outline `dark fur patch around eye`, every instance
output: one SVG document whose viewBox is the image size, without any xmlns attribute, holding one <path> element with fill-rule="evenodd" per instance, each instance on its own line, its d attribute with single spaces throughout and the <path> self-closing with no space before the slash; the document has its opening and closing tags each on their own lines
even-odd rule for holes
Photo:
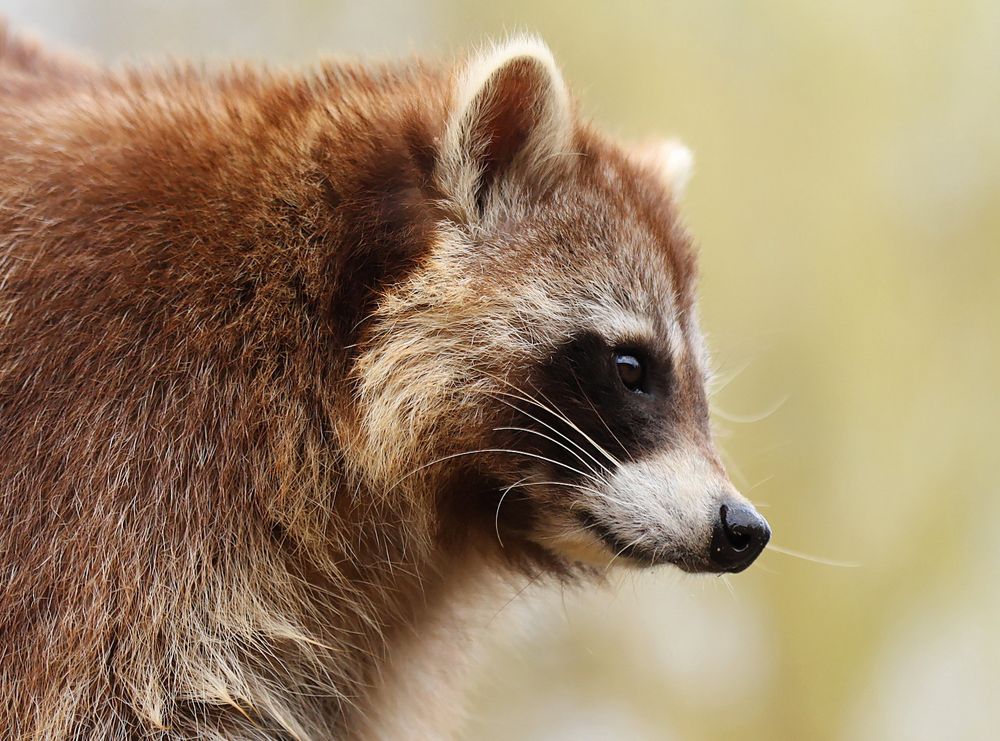
<svg viewBox="0 0 1000 741">
<path fill-rule="evenodd" d="M 615 365 L 615 355 L 624 349 L 612 347 L 596 333 L 586 332 L 574 338 L 555 350 L 546 363 L 539 367 L 533 380 L 539 401 L 553 409 L 531 408 L 531 413 L 570 439 L 572 443 L 546 429 L 541 430 L 567 444 L 576 454 L 554 444 L 550 453 L 579 469 L 582 465 L 580 456 L 592 464 L 596 460 L 608 466 L 611 462 L 598 446 L 619 461 L 639 458 L 670 445 L 676 423 L 676 413 L 673 401 L 674 382 L 668 354 L 661 348 L 642 347 L 637 343 L 626 347 L 630 353 L 641 353 L 645 368 L 644 393 L 635 393 L 623 385 Z M 566 417 L 572 424 L 560 418 L 560 414 Z"/>
</svg>

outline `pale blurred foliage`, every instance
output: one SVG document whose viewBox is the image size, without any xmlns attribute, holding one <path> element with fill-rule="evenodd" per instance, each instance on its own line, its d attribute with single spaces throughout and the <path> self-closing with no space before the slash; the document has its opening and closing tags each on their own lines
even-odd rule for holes
<svg viewBox="0 0 1000 741">
<path fill-rule="evenodd" d="M 688 221 L 702 248 L 703 316 L 725 385 L 715 397 L 715 409 L 733 418 L 771 414 L 751 424 L 718 420 L 734 479 L 764 509 L 780 546 L 861 565 L 855 568 L 820 565 L 769 551 L 749 572 L 727 580 L 681 577 L 665 571 L 617 579 L 612 589 L 525 590 L 490 625 L 494 645 L 475 688 L 468 739 L 758 739 L 917 740 L 997 738 L 993 704 L 1000 696 L 1000 618 L 996 425 L 1000 417 L 1000 125 L 1000 6 L 992 0 L 790 2 L 491 2 L 476 6 L 454 0 L 391 3 L 99 0 L 0 0 L 0 11 L 54 39 L 88 46 L 104 59 L 169 54 L 307 61 L 321 52 L 396 55 L 413 51 L 444 54 L 512 30 L 536 30 L 550 43 L 586 109 L 602 126 L 627 137 L 679 134 L 696 152 L 697 172 L 685 204 Z M 515 634 L 506 628 L 515 612 L 530 618 Z"/>
</svg>

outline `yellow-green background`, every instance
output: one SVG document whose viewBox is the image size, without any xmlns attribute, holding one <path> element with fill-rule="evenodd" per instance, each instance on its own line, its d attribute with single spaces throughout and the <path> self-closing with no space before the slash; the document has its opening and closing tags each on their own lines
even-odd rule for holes
<svg viewBox="0 0 1000 741">
<path fill-rule="evenodd" d="M 697 170 L 685 205 L 702 250 L 703 317 L 725 386 L 715 397 L 716 410 L 731 418 L 768 416 L 757 422 L 718 421 L 734 479 L 770 518 L 777 545 L 860 566 L 829 566 L 768 551 L 750 571 L 727 580 L 683 577 L 665 571 L 620 579 L 616 588 L 522 594 L 491 623 L 492 649 L 475 685 L 467 739 L 938 740 L 1000 738 L 996 716 L 1000 692 L 1000 503 L 997 483 L 1000 412 L 1000 124 L 1000 2 L 896 0 L 619 2 L 325 2 L 64 0 L 0 0 L 0 12 L 59 41 L 91 47 L 100 58 L 116 60 L 149 53 L 307 61 L 324 52 L 445 54 L 508 31 L 536 30 L 549 42 L 588 112 L 605 128 L 628 137 L 679 134 L 696 152 Z M 511 614 L 527 618 L 513 632 Z"/>
</svg>

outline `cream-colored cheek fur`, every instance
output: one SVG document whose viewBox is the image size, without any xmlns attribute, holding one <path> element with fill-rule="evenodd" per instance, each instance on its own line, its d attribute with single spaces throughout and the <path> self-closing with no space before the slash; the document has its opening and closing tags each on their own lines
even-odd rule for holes
<svg viewBox="0 0 1000 741">
<path fill-rule="evenodd" d="M 616 304 L 610 296 L 583 300 L 578 296 L 567 296 L 564 281 L 540 273 L 512 290 L 456 276 L 468 276 L 477 246 L 456 228 L 442 227 L 425 269 L 383 299 L 376 315 L 380 327 L 354 369 L 359 394 L 360 434 L 349 439 L 350 453 L 378 490 L 390 493 L 401 483 L 423 486 L 436 469 L 431 451 L 439 458 L 469 452 L 483 440 L 471 432 L 490 433 L 483 414 L 497 405 L 495 394 L 529 391 L 507 386 L 507 377 L 520 375 L 578 332 L 587 329 L 603 334 L 610 346 L 655 336 L 655 324 L 645 317 Z M 686 353 L 682 329 L 672 317 L 668 325 L 673 356 L 680 360 Z"/>
<path fill-rule="evenodd" d="M 425 269 L 383 299 L 376 315 L 380 327 L 357 364 L 355 374 L 359 396 L 360 433 L 351 440 L 350 453 L 378 490 L 390 492 L 400 483 L 435 474 L 432 454 L 439 457 L 469 451 L 482 442 L 476 431 L 489 431 L 483 415 L 498 403 L 490 399 L 499 391 L 510 391 L 504 380 L 512 371 L 522 369 L 569 334 L 574 322 L 567 306 L 558 301 L 543 280 L 524 284 L 517 291 L 493 290 L 482 282 L 455 278 L 467 275 L 476 247 L 455 229 L 442 228 Z M 546 317 L 542 323 L 516 322 L 515 317 Z"/>
</svg>

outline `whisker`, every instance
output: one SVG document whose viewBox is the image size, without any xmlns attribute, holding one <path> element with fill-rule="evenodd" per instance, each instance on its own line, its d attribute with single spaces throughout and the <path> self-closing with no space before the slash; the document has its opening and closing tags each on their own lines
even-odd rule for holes
<svg viewBox="0 0 1000 741">
<path fill-rule="evenodd" d="M 502 448 L 486 448 L 469 451 L 465 451 L 444 456 L 426 463 L 414 469 L 393 484 L 393 488 L 417 473 L 433 465 L 449 460 L 465 456 L 487 453 L 506 453 L 519 455 L 547 462 L 559 466 L 600 484 L 604 482 L 590 474 L 561 462 L 541 455 L 518 450 Z"/>
<path fill-rule="evenodd" d="M 607 457 L 616 467 L 621 465 L 621 462 L 617 459 L 579 427 L 568 419 L 565 415 L 562 415 L 563 419 L 585 438 L 588 442 Z M 628 451 L 618 438 L 614 434 L 607 425 L 582 388 L 578 377 L 573 373 L 573 377 L 576 382 L 581 393 L 581 397 L 585 399 L 612 436 L 622 449 L 628 456 Z M 556 405 L 541 391 L 533 386 L 532 387 L 537 393 L 550 404 Z"/>
<path fill-rule="evenodd" d="M 526 416 L 542 425 L 565 440 L 587 456 L 603 471 L 608 471 L 607 467 L 581 446 L 556 428 L 508 401 L 495 395 L 507 396 L 521 400 L 539 406 L 537 402 L 510 394 L 505 392 L 495 392 L 492 397 L 511 408 Z M 548 410 L 543 407 L 539 407 L 546 411 L 558 415 L 552 410 Z"/>
<path fill-rule="evenodd" d="M 579 489 L 591 493 L 598 494 L 602 493 L 596 489 L 585 485 L 568 482 L 552 481 L 529 481 L 525 482 L 525 478 L 510 486 L 514 488 L 521 488 L 538 485 L 544 485 L 559 486 Z"/>
<path fill-rule="evenodd" d="M 494 431 L 514 431 L 532 434 L 547 440 L 555 444 L 572 455 L 591 471 L 594 475 L 599 476 L 601 472 L 596 469 L 577 453 L 563 443 L 543 433 L 528 428 L 504 426 L 502 427 L 493 428 Z"/>
<path fill-rule="evenodd" d="M 495 530 L 498 541 L 502 550 L 505 547 L 502 541 L 499 529 L 499 515 L 502 504 L 505 498 L 512 489 L 531 478 L 531 474 L 509 486 L 504 490 L 499 499 L 495 514 Z"/>
<path fill-rule="evenodd" d="M 581 435 L 600 452 L 609 459 L 614 466 L 618 467 L 621 463 L 602 446 L 595 441 L 574 423 L 563 413 L 557 409 L 555 404 L 536 388 L 532 388 L 541 395 L 551 406 L 546 406 L 533 397 L 524 390 L 518 387 L 506 379 L 490 375 L 490 377 L 497 381 L 506 385 L 521 394 L 521 400 L 531 402 L 540 408 L 553 414 L 559 418 Z"/>
<path fill-rule="evenodd" d="M 848 568 L 857 568 L 863 565 L 858 562 L 843 561 L 814 556 L 773 544 L 769 544 L 765 550 L 772 550 L 780 554 L 823 565 L 835 567 Z"/>
<path fill-rule="evenodd" d="M 594 526 L 583 523 L 578 524 L 578 525 L 564 529 L 557 533 L 546 536 L 540 536 L 538 540 L 556 540 L 571 535 L 577 534 L 594 530 Z M 571 507 L 577 504 L 575 501 Z"/>
<path fill-rule="evenodd" d="M 528 582 L 523 585 L 513 596 L 504 603 L 490 619 L 485 626 L 489 627 L 505 609 L 519 597 L 542 576 L 543 572 L 539 571 L 530 578 Z"/>
<path fill-rule="evenodd" d="M 739 600 L 737 595 L 735 589 L 726 574 L 720 574 L 720 579 L 727 589 L 734 601 L 738 602 Z"/>
<path fill-rule="evenodd" d="M 586 401 L 590 407 L 594 412 L 602 424 L 629 459 L 634 462 L 632 455 L 606 422 L 587 394 L 583 390 L 579 377 L 574 372 L 573 376 L 581 395 Z"/>
<path fill-rule="evenodd" d="M 714 406 L 712 408 L 712 413 L 729 422 L 741 424 L 750 424 L 762 421 L 766 419 L 775 413 L 790 399 L 790 395 L 785 395 L 764 412 L 756 415 L 736 415 L 725 412 L 719 408 Z"/>
<path fill-rule="evenodd" d="M 616 498 L 606 493 L 592 487 L 568 482 L 548 481 L 539 481 L 523 483 L 523 479 L 512 486 L 514 488 L 523 488 L 528 486 L 541 485 L 548 485 L 575 488 L 593 494 L 598 497 L 625 507 L 631 506 L 626 502 Z"/>
<path fill-rule="evenodd" d="M 769 482 L 775 478 L 777 474 L 772 474 L 759 481 L 745 490 L 744 495 Z"/>
<path fill-rule="evenodd" d="M 621 554 L 638 544 L 642 541 L 642 535 L 624 546 L 616 553 L 614 555 L 605 568 L 605 574 L 609 571 L 615 561 Z"/>
<path fill-rule="evenodd" d="M 708 393 L 710 397 L 715 395 L 722 391 L 747 370 L 752 363 L 750 359 L 734 371 L 724 380 L 718 381 L 713 380 L 709 385 Z"/>
</svg>

